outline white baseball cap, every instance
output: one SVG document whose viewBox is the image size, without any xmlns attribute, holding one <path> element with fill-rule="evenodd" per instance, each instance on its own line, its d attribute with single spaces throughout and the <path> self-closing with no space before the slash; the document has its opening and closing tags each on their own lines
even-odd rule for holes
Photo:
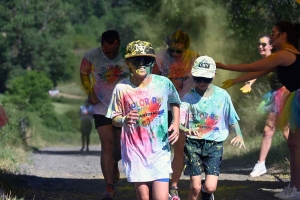
<svg viewBox="0 0 300 200">
<path fill-rule="evenodd" d="M 206 56 L 201 56 L 196 59 L 192 68 L 192 70 L 191 72 L 192 76 L 199 77 L 212 78 L 215 76 L 216 68 L 216 64 L 214 60 L 210 57 L 205 55 Z"/>
</svg>

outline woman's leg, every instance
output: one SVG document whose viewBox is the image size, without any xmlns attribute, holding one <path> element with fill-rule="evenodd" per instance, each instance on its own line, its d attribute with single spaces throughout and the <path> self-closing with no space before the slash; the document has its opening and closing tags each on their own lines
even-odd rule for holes
<svg viewBox="0 0 300 200">
<path fill-rule="evenodd" d="M 299 192 L 300 190 L 300 129 L 295 132 L 290 132 L 288 140 L 288 145 L 290 153 L 290 164 L 291 178 L 290 187 L 296 187 Z"/>
<path fill-rule="evenodd" d="M 273 136 L 275 131 L 275 124 L 278 117 L 278 115 L 274 113 L 270 112 L 267 117 L 266 123 L 265 125 L 263 138 L 262 140 L 260 153 L 259 160 L 260 163 L 265 162 L 266 159 L 269 151 L 271 147 L 272 139 Z"/>
</svg>

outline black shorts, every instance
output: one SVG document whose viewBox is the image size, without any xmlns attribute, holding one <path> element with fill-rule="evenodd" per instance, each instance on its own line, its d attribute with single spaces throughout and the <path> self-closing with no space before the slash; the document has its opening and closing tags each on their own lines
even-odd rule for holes
<svg viewBox="0 0 300 200">
<path fill-rule="evenodd" d="M 99 127 L 107 125 L 112 125 L 112 119 L 108 118 L 103 115 L 97 114 L 93 114 L 94 121 L 95 125 L 95 129 L 97 129 Z M 114 128 L 121 130 L 121 127 L 118 127 L 114 126 Z"/>
</svg>

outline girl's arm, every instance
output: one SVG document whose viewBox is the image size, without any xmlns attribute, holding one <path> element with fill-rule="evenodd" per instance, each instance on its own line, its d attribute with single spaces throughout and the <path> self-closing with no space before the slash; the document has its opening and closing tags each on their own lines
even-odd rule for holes
<svg viewBox="0 0 300 200">
<path fill-rule="evenodd" d="M 173 122 L 170 126 L 168 130 L 170 132 L 171 132 L 170 136 L 168 137 L 169 143 L 170 141 L 172 145 L 178 140 L 179 134 L 180 115 L 180 109 L 179 104 L 172 103 L 170 104 L 171 108 L 173 117 Z"/>
</svg>

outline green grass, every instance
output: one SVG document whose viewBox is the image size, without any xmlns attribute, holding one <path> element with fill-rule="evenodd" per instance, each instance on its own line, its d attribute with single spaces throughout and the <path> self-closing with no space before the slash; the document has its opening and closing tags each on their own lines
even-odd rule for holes
<svg viewBox="0 0 300 200">
<path fill-rule="evenodd" d="M 63 84 L 59 84 L 57 87 L 58 90 L 62 93 L 66 93 L 68 94 L 81 96 L 85 97 L 86 96 L 86 92 L 85 94 L 83 87 L 77 82 L 73 82 L 71 83 Z M 78 73 L 79 75 L 79 70 Z"/>
<path fill-rule="evenodd" d="M 57 114 L 61 114 L 65 113 L 70 110 L 76 110 L 80 111 L 79 110 L 80 105 L 67 104 L 61 103 L 53 103 L 54 107 L 55 107 L 55 111 Z"/>
</svg>

